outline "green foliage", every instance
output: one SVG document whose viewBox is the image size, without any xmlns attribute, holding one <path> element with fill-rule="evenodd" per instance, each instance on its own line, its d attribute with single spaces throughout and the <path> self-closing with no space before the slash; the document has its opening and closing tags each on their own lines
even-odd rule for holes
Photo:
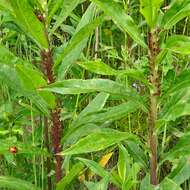
<svg viewBox="0 0 190 190">
<path fill-rule="evenodd" d="M 40 48 L 44 48 L 47 49 L 48 47 L 48 43 L 45 35 L 44 28 L 43 24 L 38 20 L 36 14 L 35 16 L 34 11 L 32 8 L 29 4 L 27 0 L 20 1 L 18 0 L 10 0 L 10 3 L 14 12 L 14 13 L 16 20 L 17 23 L 16 24 L 23 30 L 25 34 L 29 35 L 40 47 Z"/>
<path fill-rule="evenodd" d="M 0 141 L 1 145 L 0 150 L 0 189 L 22 189 L 73 190 L 78 189 L 101 190 L 111 189 L 126 190 L 188 190 L 190 177 L 189 171 L 190 139 L 189 119 L 190 111 L 190 75 L 189 66 L 190 44 L 189 30 L 190 0 L 182 0 L 167 1 L 159 0 L 142 0 L 138 1 L 114 0 L 22 0 L 0 0 Z"/>
<path fill-rule="evenodd" d="M 146 45 L 144 41 L 139 32 L 138 27 L 130 16 L 126 14 L 124 10 L 115 2 L 112 0 L 91 0 L 95 3 L 108 15 L 111 16 L 111 17 L 116 24 L 130 35 L 135 41 L 137 43 L 144 47 L 146 47 Z"/>
<path fill-rule="evenodd" d="M 120 132 L 116 130 L 110 129 L 102 129 L 87 136 L 78 141 L 78 142 L 69 148 L 60 153 L 62 155 L 68 155 L 84 153 L 93 152 L 101 150 L 111 146 L 124 140 L 135 141 L 137 141 L 136 137 L 126 132 Z"/>
<path fill-rule="evenodd" d="M 28 190 L 41 190 L 33 185 L 33 184 L 23 180 L 12 177 L 4 176 L 0 176 L 0 187 L 5 188 L 10 188 L 16 190 L 21 190 L 19 189 Z"/>
<path fill-rule="evenodd" d="M 160 7 L 163 2 L 163 0 L 140 0 L 141 5 L 140 10 L 142 14 L 145 18 L 147 23 L 152 30 L 156 25 L 158 20 L 158 18 Z"/>
<path fill-rule="evenodd" d="M 188 16 L 189 16 L 190 12 L 189 13 L 190 7 L 190 1 L 188 0 L 176 0 L 172 2 L 169 9 L 164 15 L 162 19 L 162 21 L 161 26 L 165 29 L 170 29 L 172 27 L 178 22 L 184 18 Z"/>
</svg>

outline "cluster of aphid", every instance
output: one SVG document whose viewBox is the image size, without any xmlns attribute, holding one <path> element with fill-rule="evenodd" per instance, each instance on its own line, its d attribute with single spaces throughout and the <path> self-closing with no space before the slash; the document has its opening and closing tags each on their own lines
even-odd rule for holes
<svg viewBox="0 0 190 190">
<path fill-rule="evenodd" d="M 18 148 L 15 146 L 13 146 L 9 148 L 9 152 L 13 154 L 16 154 L 18 152 Z"/>
</svg>

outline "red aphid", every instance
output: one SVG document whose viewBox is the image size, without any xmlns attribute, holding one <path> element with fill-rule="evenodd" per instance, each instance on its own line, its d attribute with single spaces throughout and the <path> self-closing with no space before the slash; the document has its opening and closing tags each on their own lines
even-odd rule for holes
<svg viewBox="0 0 190 190">
<path fill-rule="evenodd" d="M 43 22 L 44 20 L 44 19 L 43 15 L 39 13 L 38 15 L 37 13 L 37 17 L 40 22 Z"/>
<path fill-rule="evenodd" d="M 9 152 L 15 154 L 18 152 L 18 148 L 15 146 L 9 148 Z"/>
</svg>

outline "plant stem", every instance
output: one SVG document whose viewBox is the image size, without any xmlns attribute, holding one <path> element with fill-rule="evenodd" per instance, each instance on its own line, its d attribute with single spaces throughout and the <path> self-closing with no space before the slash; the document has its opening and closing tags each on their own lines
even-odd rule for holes
<svg viewBox="0 0 190 190">
<path fill-rule="evenodd" d="M 62 128 L 60 119 L 59 102 L 57 97 L 56 102 L 56 106 L 54 110 L 50 110 L 51 114 L 52 127 L 51 132 L 51 136 L 53 152 L 54 152 L 55 156 L 56 163 L 55 166 L 56 180 L 57 182 L 61 180 L 62 176 L 62 172 L 61 168 L 62 164 L 62 160 L 61 156 L 55 154 L 61 152 L 61 147 L 60 143 L 61 139 L 61 132 Z M 53 72 L 53 68 L 52 70 L 53 64 L 53 59 L 51 50 L 49 49 L 48 51 L 42 50 L 41 53 L 42 64 L 44 72 L 45 76 L 46 75 L 48 83 L 50 84 L 54 82 L 55 82 Z"/>
<path fill-rule="evenodd" d="M 44 119 L 44 135 L 45 135 L 44 137 L 45 141 L 44 139 L 45 145 L 46 147 L 48 152 L 50 152 L 49 139 L 49 130 L 48 123 L 48 119 L 46 116 Z M 51 171 L 51 158 L 49 157 L 47 157 L 46 164 L 47 173 L 48 175 L 47 180 L 48 190 L 52 190 L 52 184 L 51 177 L 49 175 Z"/>
<path fill-rule="evenodd" d="M 156 31 L 154 32 L 150 32 L 148 36 L 149 54 L 150 77 L 150 82 L 152 85 L 154 89 L 153 92 L 150 92 L 149 103 L 149 118 L 148 120 L 149 132 L 150 160 L 150 177 L 151 183 L 152 185 L 156 185 L 158 184 L 157 171 L 157 137 L 155 127 L 156 129 L 157 111 L 157 98 L 160 94 L 159 86 L 159 82 L 158 73 L 155 61 L 156 57 L 156 56 L 159 52 L 158 43 L 157 45 Z"/>
<path fill-rule="evenodd" d="M 32 146 L 35 146 L 35 131 L 34 120 L 33 109 L 32 111 L 33 107 L 32 102 L 30 103 L 31 107 L 31 119 L 32 133 Z M 35 184 L 37 187 L 37 180 L 36 165 L 36 158 L 34 154 L 33 157 L 33 165 L 34 179 Z"/>
<path fill-rule="evenodd" d="M 55 156 L 55 162 L 56 160 L 55 167 L 56 182 L 58 182 L 61 180 L 62 176 L 62 168 L 61 170 L 62 164 L 62 160 L 61 156 L 57 155 L 57 153 L 61 152 L 62 146 L 61 148 L 61 143 L 62 125 L 60 117 L 59 100 L 57 96 L 55 94 L 56 100 L 56 105 L 54 109 L 52 110 L 50 110 L 51 116 L 51 121 L 52 125 L 51 130 L 51 140 L 53 152 Z M 41 63 L 43 72 L 46 77 L 48 84 L 54 83 L 55 81 L 55 79 L 53 71 L 53 58 L 52 51 L 50 47 L 50 41 L 48 33 L 48 23 L 47 23 L 45 18 L 46 18 L 48 14 L 48 10 L 47 9 L 46 15 L 43 21 L 45 32 L 46 38 L 48 42 L 49 46 L 48 50 L 41 50 L 40 54 L 41 56 Z M 49 182 L 49 187 L 51 184 L 49 180 Z M 47 162 L 51 162 L 50 160 Z"/>
</svg>

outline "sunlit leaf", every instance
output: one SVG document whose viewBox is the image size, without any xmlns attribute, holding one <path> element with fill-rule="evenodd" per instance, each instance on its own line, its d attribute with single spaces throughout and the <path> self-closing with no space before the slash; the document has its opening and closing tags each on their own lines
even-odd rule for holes
<svg viewBox="0 0 190 190">
<path fill-rule="evenodd" d="M 45 48 L 46 49 L 48 48 L 48 44 L 44 30 L 44 28 L 43 24 L 39 21 L 34 13 L 34 11 L 30 5 L 29 4 L 27 0 L 21 0 L 23 1 L 17 0 L 10 0 L 11 5 L 15 15 L 17 23 L 20 27 L 25 33 L 25 34 L 30 36 L 41 48 Z"/>
<path fill-rule="evenodd" d="M 168 11 L 164 14 L 162 21 L 161 26 L 166 29 L 170 29 L 172 27 L 178 22 L 184 18 L 190 15 L 190 0 L 175 0 L 173 1 L 172 1 Z"/>
<path fill-rule="evenodd" d="M 98 5 L 107 15 L 111 16 L 111 17 L 116 24 L 125 31 L 132 37 L 135 42 L 146 48 L 147 47 L 144 41 L 139 32 L 138 27 L 130 16 L 125 13 L 125 10 L 121 8 L 119 4 L 112 0 L 90 0 L 92 1 Z"/>
<path fill-rule="evenodd" d="M 98 132 L 98 131 L 87 136 L 83 138 L 69 148 L 58 154 L 63 155 L 68 155 L 84 153 L 99 151 L 111 146 L 124 140 L 136 140 L 136 137 L 133 135 L 126 132 L 120 132 L 116 130 L 109 129 L 105 129 Z"/>
<path fill-rule="evenodd" d="M 31 183 L 27 182 L 27 181 L 12 177 L 6 176 L 0 176 L 0 187 L 3 188 L 10 188 L 16 190 L 39 190 L 41 189 L 36 187 Z"/>
<path fill-rule="evenodd" d="M 163 0 L 140 0 L 141 6 L 140 5 L 140 10 L 144 17 L 145 17 L 146 21 L 151 28 L 154 28 L 157 22 L 158 18 L 159 11 L 160 7 L 163 2 Z"/>
</svg>

